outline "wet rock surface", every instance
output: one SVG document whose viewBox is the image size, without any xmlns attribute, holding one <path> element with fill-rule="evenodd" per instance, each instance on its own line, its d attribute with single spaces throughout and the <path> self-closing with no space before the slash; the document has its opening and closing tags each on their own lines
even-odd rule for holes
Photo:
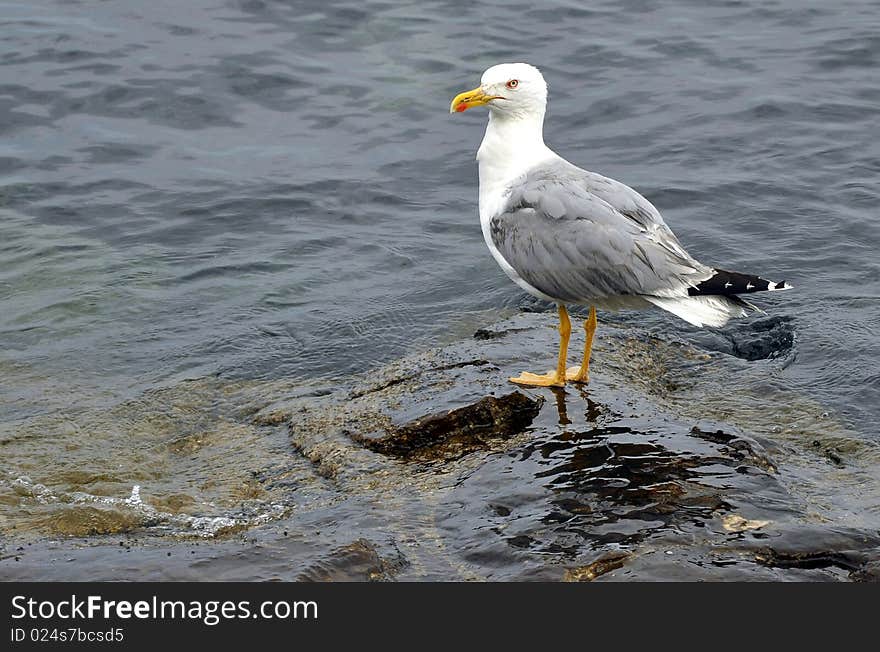
<svg viewBox="0 0 880 652">
<path fill-rule="evenodd" d="M 500 397 L 488 396 L 470 404 L 438 414 L 434 414 L 415 419 L 401 426 L 390 425 L 377 436 L 353 430 L 346 431 L 350 437 L 372 451 L 411 460 L 418 459 L 428 460 L 453 459 L 480 448 L 487 449 L 491 447 L 493 439 L 504 438 L 523 432 L 537 416 L 544 401 L 541 397 L 531 398 L 520 392 L 514 392 Z"/>
<path fill-rule="evenodd" d="M 555 389 L 516 389 L 506 378 L 523 370 L 541 371 L 554 355 L 553 317 L 526 313 L 478 332 L 473 339 L 405 359 L 357 379 L 305 388 L 291 397 L 280 393 L 239 413 L 251 429 L 286 432 L 290 446 L 250 472 L 249 486 L 238 491 L 249 500 L 266 494 L 284 505 L 274 518 L 218 531 L 210 541 L 166 535 L 149 523 L 122 519 L 120 527 L 106 525 L 94 508 L 87 517 L 92 529 L 66 523 L 66 538 L 20 546 L 8 533 L 3 540 L 0 567 L 3 578 L 104 579 L 282 579 L 312 581 L 463 580 L 877 580 L 880 536 L 870 517 L 850 507 L 871 472 L 866 464 L 841 465 L 826 452 L 857 461 L 866 457 L 844 427 L 834 424 L 813 404 L 762 385 L 762 397 L 732 394 L 727 380 L 751 374 L 771 378 L 779 370 L 732 355 L 654 339 L 631 329 L 607 327 L 599 333 L 591 384 Z M 197 440 L 168 439 L 174 454 L 195 454 L 211 442 L 210 432 Z"/>
</svg>

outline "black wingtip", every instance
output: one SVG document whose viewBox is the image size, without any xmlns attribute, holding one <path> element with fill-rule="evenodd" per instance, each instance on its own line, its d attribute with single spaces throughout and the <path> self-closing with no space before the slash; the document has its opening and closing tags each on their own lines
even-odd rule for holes
<svg viewBox="0 0 880 652">
<path fill-rule="evenodd" d="M 756 292 L 788 289 L 792 287 L 785 282 L 775 282 L 753 275 L 716 269 L 714 275 L 708 279 L 689 289 L 688 293 L 692 296 L 707 295 L 733 296 L 741 294 L 748 294 Z"/>
</svg>

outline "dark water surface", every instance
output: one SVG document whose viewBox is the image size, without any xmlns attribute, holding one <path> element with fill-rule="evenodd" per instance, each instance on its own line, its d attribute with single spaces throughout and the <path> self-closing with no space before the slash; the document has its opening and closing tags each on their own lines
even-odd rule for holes
<svg viewBox="0 0 880 652">
<path fill-rule="evenodd" d="M 289 513 L 299 500 L 280 485 L 268 489 L 253 475 L 290 449 L 286 434 L 241 426 L 239 414 L 341 377 L 366 372 L 403 355 L 459 340 L 521 308 L 539 308 L 504 277 L 485 249 L 478 222 L 475 154 L 485 123 L 485 114 L 448 115 L 450 97 L 477 84 L 482 69 L 503 61 L 527 61 L 542 68 L 552 91 L 545 136 L 549 145 L 575 163 L 631 184 L 656 204 L 691 253 L 706 262 L 790 281 L 797 289 L 759 300 L 768 317 L 703 332 L 660 312 L 600 315 L 602 320 L 746 362 L 760 373 L 719 373 L 730 396 L 768 396 L 778 389 L 802 398 L 847 433 L 854 462 L 866 473 L 865 486 L 836 501 L 834 478 L 827 477 L 827 503 L 879 526 L 880 361 L 880 7 L 868 0 L 831 3 L 789 1 L 532 3 L 297 2 L 196 0 L 189 2 L 0 2 L 0 526 L 8 551 L 16 540 L 127 530 L 69 510 L 133 509 L 136 525 L 174 534 L 215 533 L 231 523 L 257 525 Z M 773 421 L 779 405 L 767 404 L 767 421 Z M 152 511 L 145 515 L 135 484 Z"/>
</svg>

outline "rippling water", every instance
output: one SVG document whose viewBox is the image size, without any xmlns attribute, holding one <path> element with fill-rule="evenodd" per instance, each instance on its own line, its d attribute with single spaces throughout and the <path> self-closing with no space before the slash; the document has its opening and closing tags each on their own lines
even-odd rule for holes
<svg viewBox="0 0 880 652">
<path fill-rule="evenodd" d="M 459 339 L 519 307 L 536 307 L 504 277 L 484 248 L 476 214 L 476 151 L 486 118 L 477 111 L 451 117 L 446 111 L 452 95 L 475 84 L 484 67 L 521 59 L 542 67 L 552 89 L 545 140 L 571 161 L 633 185 L 657 205 L 691 253 L 708 262 L 788 280 L 797 290 L 760 300 L 771 319 L 735 324 L 720 332 L 699 331 L 660 312 L 599 316 L 747 359 L 769 358 L 784 349 L 785 361 L 770 382 L 819 402 L 871 444 L 880 444 L 880 258 L 880 137 L 879 126 L 880 11 L 875 2 L 678 2 L 514 3 L 297 2 L 196 0 L 189 2 L 0 2 L 0 428 L 7 452 L 2 472 L 76 491 L 81 481 L 53 477 L 52 464 L 90 467 L 97 431 L 109 464 L 141 445 L 192 434 L 199 416 L 160 431 L 146 427 L 163 407 L 143 394 L 214 375 L 238 383 L 301 383 L 363 372 L 401 355 Z M 138 427 L 118 430 L 94 417 L 136 404 Z M 229 397 L 223 392 L 195 401 L 194 414 L 220 410 Z M 774 346 L 749 348 L 749 338 L 767 330 Z"/>
</svg>

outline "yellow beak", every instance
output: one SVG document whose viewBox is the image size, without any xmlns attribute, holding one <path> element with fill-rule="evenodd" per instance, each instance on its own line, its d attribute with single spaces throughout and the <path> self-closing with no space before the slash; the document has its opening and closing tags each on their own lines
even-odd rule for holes
<svg viewBox="0 0 880 652">
<path fill-rule="evenodd" d="M 455 112 L 463 112 L 472 107 L 485 105 L 492 100 L 500 98 L 502 96 L 493 96 L 484 94 L 480 87 L 464 92 L 456 96 L 452 101 L 450 107 L 450 113 Z"/>
</svg>

